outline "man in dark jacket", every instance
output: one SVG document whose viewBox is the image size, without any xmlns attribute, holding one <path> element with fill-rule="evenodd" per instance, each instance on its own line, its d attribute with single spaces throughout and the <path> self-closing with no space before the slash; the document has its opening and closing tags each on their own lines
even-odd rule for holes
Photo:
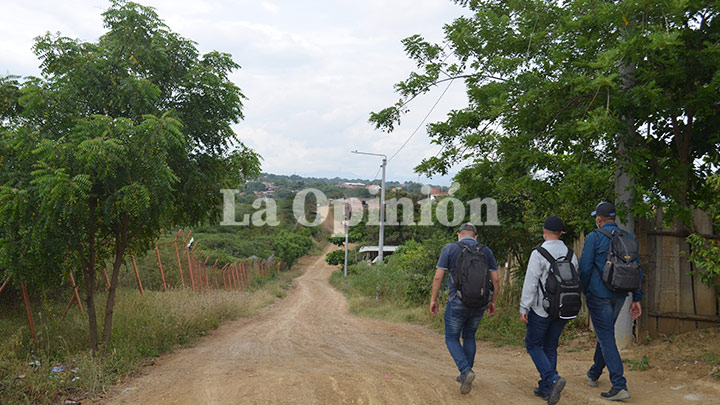
<svg viewBox="0 0 720 405">
<path fill-rule="evenodd" d="M 593 231 L 586 238 L 580 262 L 579 273 L 583 288 L 589 313 L 597 336 L 597 341 L 593 364 L 587 373 L 588 386 L 597 387 L 599 378 L 604 368 L 608 368 L 612 387 L 610 391 L 601 393 L 602 398 L 614 401 L 630 398 L 626 380 L 623 374 L 623 364 L 616 344 L 614 327 L 628 293 L 614 293 L 602 282 L 601 273 L 607 259 L 610 246 L 610 238 L 598 231 Z M 621 231 L 615 221 L 616 213 L 615 206 L 608 202 L 601 202 L 591 214 L 596 217 L 597 227 L 611 233 L 615 231 Z M 633 321 L 641 315 L 641 305 L 642 289 L 632 291 L 632 303 L 630 310 Z M 633 235 L 623 230 L 629 237 L 634 240 Z"/>
</svg>

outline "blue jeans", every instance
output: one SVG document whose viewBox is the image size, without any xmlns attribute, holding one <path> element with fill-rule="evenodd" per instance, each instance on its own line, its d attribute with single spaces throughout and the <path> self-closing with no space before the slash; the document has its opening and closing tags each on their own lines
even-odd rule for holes
<svg viewBox="0 0 720 405">
<path fill-rule="evenodd" d="M 487 306 L 480 308 L 469 308 L 464 306 L 459 298 L 455 297 L 447 304 L 444 316 L 445 330 L 445 341 L 448 349 L 460 372 L 462 373 L 473 368 L 476 346 L 475 335 L 479 324 L 483 316 Z M 463 344 L 460 343 L 460 337 L 462 337 Z"/>
<path fill-rule="evenodd" d="M 552 319 L 549 317 L 541 317 L 531 310 L 528 314 L 528 322 L 526 326 L 526 334 L 525 343 L 527 351 L 534 363 L 542 379 L 537 382 L 541 393 L 549 393 L 553 383 L 560 377 L 556 369 L 557 361 L 557 351 L 559 339 L 563 329 L 568 321 L 564 319 Z"/>
<path fill-rule="evenodd" d="M 602 298 L 589 294 L 585 297 L 587 305 L 597 337 L 597 342 L 594 357 L 594 363 L 586 375 L 591 378 L 596 380 L 600 377 L 605 367 L 607 367 L 613 388 L 626 389 L 626 380 L 623 375 L 623 364 L 616 343 L 614 326 L 626 297 L 606 298 Z"/>
</svg>

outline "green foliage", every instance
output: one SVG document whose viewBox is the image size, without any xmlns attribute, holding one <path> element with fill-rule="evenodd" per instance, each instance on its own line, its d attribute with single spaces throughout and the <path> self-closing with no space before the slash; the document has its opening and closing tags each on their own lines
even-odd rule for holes
<svg viewBox="0 0 720 405">
<path fill-rule="evenodd" d="M 422 242 L 409 241 L 388 258 L 386 263 L 372 266 L 365 262 L 349 266 L 348 272 L 351 286 L 356 291 L 362 295 L 387 299 L 414 305 L 426 302 L 429 298 L 436 262 L 445 240 L 440 237 L 436 237 Z M 339 264 L 344 263 L 344 250 L 338 250 L 328 255 L 326 259 L 331 265 L 330 260 Z"/>
<path fill-rule="evenodd" d="M 720 283 L 720 246 L 717 240 L 709 239 L 698 233 L 693 233 L 685 239 L 690 245 L 690 260 L 696 268 L 691 274 L 699 277 L 699 280 L 709 286 Z M 699 204 L 698 208 L 708 213 L 711 219 L 714 230 L 720 229 L 720 175 L 715 175 L 708 178 L 707 183 L 712 198 Z"/>
<path fill-rule="evenodd" d="M 344 266 L 345 254 L 345 249 L 340 249 L 331 252 L 326 255 L 325 260 L 329 265 L 338 266 L 336 265 Z M 358 258 L 358 254 L 357 249 L 352 249 L 348 251 L 348 258 L 349 266 L 357 262 Z"/>
<path fill-rule="evenodd" d="M 331 236 L 326 239 L 331 243 L 336 246 L 343 247 L 345 243 L 345 236 Z M 348 232 L 348 243 L 355 243 L 360 241 L 362 237 L 362 233 L 355 231 L 357 232 Z"/>
<path fill-rule="evenodd" d="M 291 267 L 297 259 L 309 252 L 313 245 L 310 228 L 301 228 L 299 231 L 293 232 L 282 230 L 274 234 L 272 238 L 272 243 L 273 249 L 277 256 L 285 261 Z"/>
<path fill-rule="evenodd" d="M 720 40 L 718 4 L 695 1 L 658 2 L 650 0 L 630 2 L 594 2 L 579 0 L 565 2 L 480 0 L 457 2 L 469 9 L 469 13 L 444 26 L 445 37 L 442 46 L 415 35 L 403 40 L 406 52 L 419 68 L 395 86 L 401 100 L 369 118 L 380 129 L 394 131 L 412 99 L 447 81 L 464 81 L 469 104 L 449 112 L 445 120 L 427 125 L 432 142 L 444 146 L 440 154 L 423 160 L 415 169 L 427 175 L 447 173 L 456 164 L 467 164 L 456 177 L 465 199 L 487 196 L 498 200 L 501 229 L 481 229 L 499 257 L 514 256 L 523 268 L 532 246 L 539 241 L 540 224 L 546 215 L 559 215 L 569 226 L 569 238 L 594 226 L 588 214 L 599 200 L 615 200 L 614 178 L 618 167 L 628 172 L 634 197 L 630 206 L 618 206 L 621 216 L 652 216 L 661 209 L 667 222 L 677 218 L 691 227 L 691 207 L 718 200 L 705 180 L 717 172 L 720 161 L 720 138 L 718 106 L 720 102 Z"/>
<path fill-rule="evenodd" d="M 720 275 L 720 246 L 715 240 L 709 240 L 698 234 L 693 234 L 685 238 L 691 247 L 690 259 L 694 265 L 696 269 L 691 273 L 698 277 L 700 281 L 709 286 L 719 283 L 718 278 Z"/>
</svg>

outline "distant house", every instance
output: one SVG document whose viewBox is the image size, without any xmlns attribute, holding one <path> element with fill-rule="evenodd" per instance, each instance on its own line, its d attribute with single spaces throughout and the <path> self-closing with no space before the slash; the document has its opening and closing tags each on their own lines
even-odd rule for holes
<svg viewBox="0 0 720 405">
<path fill-rule="evenodd" d="M 262 195 L 270 195 L 274 194 L 277 189 L 277 185 L 276 187 L 273 183 L 267 182 L 263 182 L 266 188 L 266 190 L 262 192 Z"/>
<path fill-rule="evenodd" d="M 364 188 L 366 184 L 362 183 L 358 183 L 346 182 L 341 184 L 341 187 L 346 188 Z"/>
<path fill-rule="evenodd" d="M 379 191 L 381 187 L 379 185 L 375 185 L 373 184 L 371 185 L 366 185 L 365 188 L 370 191 L 372 192 L 375 191 L 375 192 Z"/>
<path fill-rule="evenodd" d="M 369 261 L 372 263 L 376 263 L 379 256 L 379 246 L 364 246 L 359 249 L 359 253 L 363 260 Z M 384 258 L 393 254 L 398 248 L 398 246 L 383 246 L 383 254 Z"/>
<path fill-rule="evenodd" d="M 360 201 L 361 205 L 362 203 L 362 208 L 366 210 L 374 210 L 379 209 L 379 203 L 378 198 L 355 198 L 352 200 Z"/>
<path fill-rule="evenodd" d="M 448 196 L 450 194 L 447 192 L 440 191 L 440 187 L 433 187 L 430 194 L 430 198 L 432 201 L 436 201 L 443 198 Z"/>
</svg>

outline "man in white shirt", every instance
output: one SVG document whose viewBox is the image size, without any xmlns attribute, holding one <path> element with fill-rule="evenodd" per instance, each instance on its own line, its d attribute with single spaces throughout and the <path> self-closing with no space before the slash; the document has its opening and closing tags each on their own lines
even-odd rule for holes
<svg viewBox="0 0 720 405">
<path fill-rule="evenodd" d="M 541 377 L 534 391 L 535 395 L 547 400 L 550 405 L 556 404 L 566 383 L 565 379 L 559 376 L 556 368 L 557 360 L 557 350 L 559 338 L 568 319 L 554 319 L 550 317 L 543 304 L 544 296 L 544 288 L 550 268 L 551 263 L 534 249 L 529 259 L 528 266 L 523 286 L 520 307 L 520 318 L 526 325 L 526 348 L 534 363 Z M 543 234 L 545 241 L 541 246 L 556 259 L 564 257 L 568 254 L 568 248 L 560 238 L 563 232 L 563 222 L 557 217 L 551 216 L 546 219 L 543 228 Z M 573 254 L 571 261 L 576 269 L 578 265 L 577 257 Z"/>
</svg>

